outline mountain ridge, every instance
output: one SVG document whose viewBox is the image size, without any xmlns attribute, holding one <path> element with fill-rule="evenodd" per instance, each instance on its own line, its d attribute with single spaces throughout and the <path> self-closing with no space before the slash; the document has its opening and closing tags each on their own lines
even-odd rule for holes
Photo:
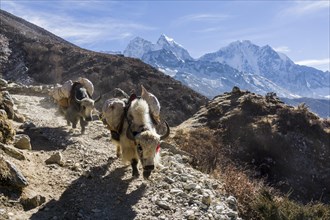
<svg viewBox="0 0 330 220">
<path fill-rule="evenodd" d="M 330 86 L 330 76 L 329 72 L 324 72 L 311 67 L 296 65 L 289 57 L 284 54 L 276 52 L 271 46 L 267 45 L 260 47 L 247 40 L 233 42 L 227 46 L 213 53 L 208 53 L 195 60 L 189 56 L 186 60 L 178 54 L 177 50 L 178 44 L 181 50 L 189 52 L 177 43 L 173 47 L 167 46 L 175 40 L 169 38 L 165 35 L 161 35 L 160 39 L 169 41 L 166 47 L 162 47 L 158 42 L 154 44 L 147 40 L 149 47 L 145 47 L 139 50 L 139 56 L 134 56 L 163 71 L 167 74 L 175 78 L 175 73 L 183 73 L 187 76 L 201 78 L 202 81 L 219 80 L 219 78 L 206 77 L 202 75 L 207 72 L 208 76 L 213 73 L 208 70 L 210 67 L 201 70 L 202 74 L 197 73 L 194 71 L 196 64 L 193 62 L 208 62 L 210 66 L 216 66 L 215 62 L 221 65 L 228 65 L 234 69 L 227 71 L 227 75 L 235 74 L 239 71 L 242 78 L 247 78 L 246 82 L 237 83 L 236 86 L 256 92 L 260 94 L 265 94 L 269 92 L 275 92 L 280 96 L 288 98 L 298 98 L 302 97 L 319 98 L 328 98 Z M 213 85 L 222 83 L 220 82 L 207 85 L 212 89 L 211 94 L 203 90 L 202 85 L 191 86 L 198 92 L 211 98 L 218 94 L 229 91 Z M 129 56 L 135 50 L 133 45 L 137 43 L 137 39 L 141 40 L 143 38 L 136 38 L 130 42 L 124 52 L 124 56 Z M 180 82 L 187 85 L 192 84 L 187 77 Z M 186 62 L 189 60 L 192 65 L 188 66 Z M 201 88 L 196 90 L 196 86 Z M 161 50 L 169 51 L 167 53 Z"/>
<path fill-rule="evenodd" d="M 255 73 L 267 78 L 278 85 L 279 85 L 295 94 L 304 97 L 324 98 L 328 95 L 330 86 L 330 74 L 311 67 L 297 65 L 288 57 L 284 54 L 284 58 L 268 45 L 263 46 L 261 47 L 253 44 L 249 41 L 236 41 L 216 52 L 207 54 L 199 59 L 204 60 L 220 62 L 224 62 L 242 72 Z M 321 91 L 320 88 L 324 88 L 324 91 Z"/>
<path fill-rule="evenodd" d="M 274 92 L 290 104 L 296 104 L 297 100 L 304 100 L 311 109 L 322 117 L 330 117 L 330 113 L 327 109 L 330 105 L 330 74 L 328 71 L 324 72 L 311 67 L 297 65 L 285 54 L 276 52 L 271 46 L 267 45 L 261 47 L 254 44 L 248 40 L 242 41 L 235 41 L 213 53 L 208 53 L 197 59 L 181 59 L 176 50 L 168 46 L 165 48 L 146 40 L 148 47 L 140 47 L 138 58 L 170 76 L 180 81 L 187 86 L 211 99 L 218 95 L 231 90 L 234 86 L 263 95 Z M 125 50 L 124 55 L 129 57 L 134 49 L 134 44 L 139 42 L 133 40 Z M 317 99 L 324 99 L 328 103 L 317 104 Z M 175 42 L 174 40 L 163 35 L 159 38 Z M 142 38 L 135 38 L 141 41 Z"/>
</svg>

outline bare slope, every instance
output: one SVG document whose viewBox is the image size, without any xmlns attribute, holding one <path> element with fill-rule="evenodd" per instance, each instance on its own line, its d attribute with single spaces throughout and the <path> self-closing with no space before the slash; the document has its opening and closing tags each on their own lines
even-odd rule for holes
<svg viewBox="0 0 330 220">
<path fill-rule="evenodd" d="M 120 56 L 99 53 L 82 49 L 54 35 L 43 29 L 10 14 L 4 11 L 0 10 L 0 19 L 1 23 L 0 28 L 0 73 L 5 79 L 28 84 L 45 84 L 62 83 L 69 79 L 75 80 L 80 76 L 84 76 L 91 80 L 95 86 L 97 94 L 101 93 L 104 94 L 103 101 L 114 88 L 118 87 L 129 93 L 133 91 L 140 94 L 140 85 L 144 85 L 147 89 L 158 97 L 163 109 L 163 118 L 167 119 L 170 125 L 177 125 L 195 113 L 200 107 L 208 101 L 205 97 L 197 93 L 168 76 L 167 76 L 139 60 Z"/>
</svg>

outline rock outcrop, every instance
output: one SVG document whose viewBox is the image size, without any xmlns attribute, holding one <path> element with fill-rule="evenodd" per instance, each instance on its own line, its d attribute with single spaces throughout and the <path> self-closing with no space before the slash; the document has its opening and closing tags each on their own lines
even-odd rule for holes
<svg viewBox="0 0 330 220">
<path fill-rule="evenodd" d="M 185 146 L 190 153 L 195 152 L 195 156 L 199 157 L 200 163 L 205 160 L 212 169 L 216 167 L 221 154 L 243 167 L 247 166 L 254 167 L 257 171 L 257 176 L 264 178 L 272 185 L 286 193 L 292 190 L 291 197 L 301 201 L 307 202 L 314 200 L 330 201 L 330 189 L 328 185 L 330 181 L 330 135 L 330 121 L 319 117 L 309 111 L 303 103 L 297 107 L 289 106 L 280 101 L 273 92 L 262 96 L 246 91 L 242 91 L 238 88 L 234 88 L 232 92 L 217 96 L 192 117 L 177 127 L 174 138 L 179 146 Z M 193 140 L 205 139 L 204 147 L 199 151 L 197 146 L 193 147 Z M 205 155 L 203 161 L 199 155 Z"/>
</svg>

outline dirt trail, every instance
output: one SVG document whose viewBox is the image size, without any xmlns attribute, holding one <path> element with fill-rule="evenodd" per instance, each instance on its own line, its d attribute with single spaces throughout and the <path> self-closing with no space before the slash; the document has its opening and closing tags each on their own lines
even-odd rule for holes
<svg viewBox="0 0 330 220">
<path fill-rule="evenodd" d="M 200 219 L 204 220 L 223 219 L 238 219 L 236 199 L 231 196 L 223 194 L 223 184 L 192 168 L 189 164 L 189 158 L 179 150 L 166 143 L 162 144 L 161 154 L 163 167 L 155 170 L 147 181 L 142 178 L 132 178 L 130 165 L 126 168 L 116 156 L 115 147 L 111 144 L 108 131 L 101 121 L 93 121 L 87 127 L 84 135 L 80 135 L 80 127 L 74 130 L 67 126 L 62 116 L 57 113 L 57 108 L 49 97 L 22 95 L 14 94 L 13 96 L 19 112 L 25 115 L 27 121 L 23 124 L 15 123 L 18 133 L 24 133 L 29 135 L 31 139 L 32 150 L 23 152 L 27 159 L 21 161 L 11 158 L 27 179 L 30 184 L 21 192 L 0 192 L 0 219 L 22 220 L 27 219 L 40 220 L 75 219 L 92 220 L 121 219 L 125 220 L 134 219 L 168 220 L 173 219 Z M 35 208 L 28 210 L 24 210 L 19 200 L 23 197 L 31 198 L 37 195 L 45 197 L 46 202 Z M 56 164 L 46 165 L 45 161 L 56 152 L 62 152 L 64 165 L 60 166 Z"/>
<path fill-rule="evenodd" d="M 119 160 L 115 158 L 115 149 L 110 142 L 109 133 L 100 121 L 94 121 L 88 124 L 85 135 L 80 135 L 80 128 L 73 130 L 68 127 L 63 117 L 57 113 L 57 108 L 48 97 L 44 97 L 20 95 L 13 95 L 19 112 L 25 115 L 28 121 L 32 122 L 35 126 L 23 132 L 31 137 L 32 152 L 24 151 L 27 161 L 14 161 L 29 181 L 29 186 L 24 189 L 23 193 L 30 197 L 36 195 L 46 196 L 46 203 L 41 210 L 37 208 L 29 211 L 24 211 L 17 205 L 13 205 L 12 210 L 7 207 L 10 219 L 57 219 L 65 213 L 66 218 L 82 218 L 86 215 L 85 210 L 91 210 L 95 217 L 102 210 L 108 210 L 102 216 L 108 215 L 117 218 L 130 219 L 135 216 L 131 206 L 135 204 L 141 196 L 143 179 L 131 179 L 130 169 L 123 167 Z M 46 165 L 44 161 L 56 152 L 61 152 L 64 160 L 64 166 L 52 165 Z M 18 129 L 18 133 L 23 131 Z M 12 198 L 14 204 L 15 198 Z"/>
</svg>

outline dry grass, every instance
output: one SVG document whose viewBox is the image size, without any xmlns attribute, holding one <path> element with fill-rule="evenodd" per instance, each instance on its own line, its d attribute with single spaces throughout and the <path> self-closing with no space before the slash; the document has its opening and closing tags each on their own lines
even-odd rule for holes
<svg viewBox="0 0 330 220">
<path fill-rule="evenodd" d="M 253 203 L 253 209 L 257 211 L 261 218 L 266 220 L 283 220 L 290 219 L 295 220 L 299 219 L 303 220 L 307 219 L 320 220 L 330 219 L 330 206 L 320 203 L 311 203 L 304 205 L 297 202 L 293 201 L 288 198 L 288 195 L 284 196 L 276 196 L 272 194 L 265 190 L 261 190 L 258 194 Z"/>
<path fill-rule="evenodd" d="M 232 165 L 228 165 L 220 169 L 215 170 L 213 173 L 216 178 L 221 179 L 225 183 L 224 186 L 225 192 L 230 195 L 234 195 L 238 202 L 238 208 L 240 216 L 246 219 L 258 219 L 261 217 L 251 204 L 253 203 L 260 190 L 262 189 L 263 185 L 262 181 L 254 181 L 250 179 L 246 172 L 239 169 Z"/>
<path fill-rule="evenodd" d="M 292 219 L 330 219 L 330 206 L 320 203 L 316 203 L 304 205 L 290 199 L 289 195 L 284 195 L 280 193 L 273 188 L 266 185 L 262 179 L 257 179 L 253 178 L 255 176 L 254 170 L 242 167 L 225 156 L 228 151 L 228 145 L 225 149 L 221 141 L 221 137 L 212 130 L 205 128 L 201 128 L 188 132 L 183 129 L 178 130 L 173 138 L 177 145 L 182 147 L 182 149 L 193 155 L 193 160 L 192 164 L 197 168 L 205 172 L 211 173 L 217 178 L 224 182 L 225 192 L 236 197 L 238 204 L 238 209 L 240 216 L 244 219 L 263 219 L 267 220 L 272 219 L 277 220 Z"/>
</svg>

